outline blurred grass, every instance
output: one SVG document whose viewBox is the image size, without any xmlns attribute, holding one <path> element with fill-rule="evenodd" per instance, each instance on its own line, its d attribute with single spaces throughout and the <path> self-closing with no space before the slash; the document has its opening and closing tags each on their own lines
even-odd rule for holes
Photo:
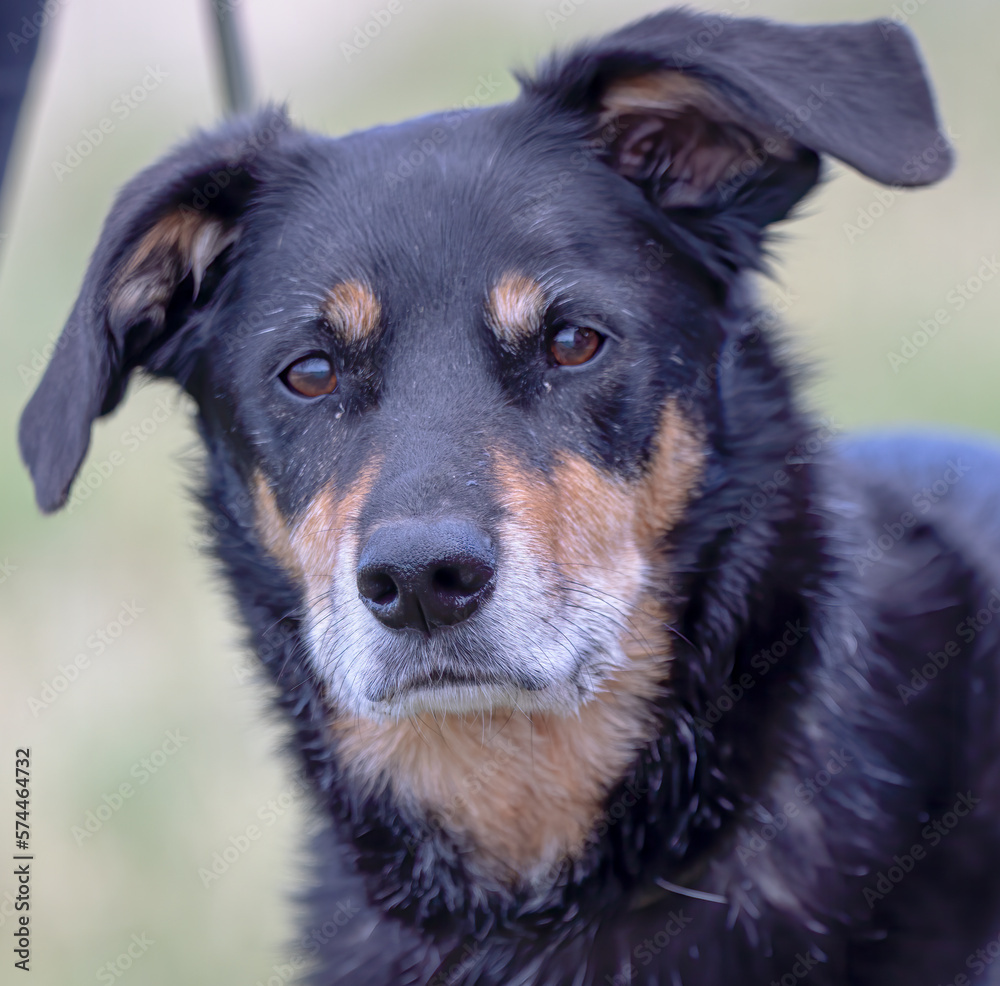
<svg viewBox="0 0 1000 986">
<path fill-rule="evenodd" d="M 53 18 L 38 65 L 4 205 L 0 299 L 0 417 L 0 562 L 15 568 L 0 586 L 0 751 L 10 766 L 15 746 L 33 749 L 34 981 L 45 984 L 89 982 L 139 934 L 155 941 L 124 976 L 146 984 L 265 983 L 287 956 L 294 923 L 284 893 L 298 884 L 303 815 L 297 802 L 207 889 L 197 873 L 290 784 L 274 719 L 264 713 L 267 692 L 246 675 L 238 634 L 210 564 L 198 554 L 195 512 L 184 494 L 194 446 L 185 402 L 73 513 L 39 518 L 13 442 L 16 418 L 31 390 L 21 371 L 62 326 L 115 188 L 191 128 L 217 119 L 217 86 L 203 12 L 196 6 L 74 0 Z M 910 363 L 894 374 L 888 355 L 1000 246 L 1000 197 L 995 177 L 1000 151 L 994 96 L 1000 76 L 1000 7 L 985 0 L 927 0 L 911 19 L 937 87 L 942 114 L 956 135 L 959 166 L 938 188 L 901 195 L 864 235 L 849 243 L 843 228 L 874 200 L 876 186 L 839 167 L 777 246 L 777 284 L 763 283 L 765 297 L 782 287 L 796 296 L 788 316 L 796 350 L 820 369 L 810 399 L 848 428 L 915 421 L 999 433 L 1000 408 L 995 385 L 999 353 L 1000 279 L 991 283 Z M 251 0 L 240 5 L 261 94 L 288 101 L 295 119 L 332 134 L 456 105 L 473 91 L 481 74 L 503 81 L 497 100 L 515 93 L 506 67 L 529 65 L 553 45 L 612 28 L 659 5 L 650 2 L 586 3 L 564 22 L 550 27 L 545 14 L 556 2 L 411 2 L 370 46 L 347 63 L 339 48 L 369 16 L 370 2 L 268 4 Z M 57 181 L 51 163 L 145 74 L 147 66 L 160 66 L 168 77 L 73 173 Z M 102 462 L 171 389 L 161 384 L 137 387 L 119 413 L 97 427 L 89 464 Z M 810 4 L 758 0 L 749 12 L 775 18 L 825 20 L 887 16 L 893 4 L 854 0 Z M 125 781 L 135 793 L 79 847 L 72 830 Z M 28 704 L 81 652 L 92 661 L 54 702 L 32 715 Z M 87 640 L 132 602 L 144 611 L 100 656 Z M 160 747 L 169 729 L 188 739 L 143 786 L 132 767 Z M 0 873 L 0 902 L 14 884 Z M 0 934 L 11 927 L 0 907 Z"/>
</svg>

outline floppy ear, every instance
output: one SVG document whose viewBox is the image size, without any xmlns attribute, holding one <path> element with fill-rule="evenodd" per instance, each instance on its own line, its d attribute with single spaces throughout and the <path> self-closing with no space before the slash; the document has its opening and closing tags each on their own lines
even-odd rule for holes
<svg viewBox="0 0 1000 986">
<path fill-rule="evenodd" d="M 939 130 L 932 98 L 914 43 L 906 29 L 891 21 L 856 24 L 799 26 L 676 10 L 654 15 L 547 64 L 535 79 L 524 81 L 527 96 L 585 117 L 596 152 L 617 172 L 639 185 L 653 202 L 711 233 L 714 216 L 754 231 L 783 218 L 819 178 L 819 154 L 831 155 L 884 184 L 921 185 L 943 178 L 951 166 L 951 149 Z"/>
<path fill-rule="evenodd" d="M 77 300 L 42 379 L 21 417 L 19 436 L 21 454 L 32 475 L 38 504 L 46 513 L 62 506 L 88 447 L 92 422 L 118 405 L 132 370 L 138 367 L 184 382 L 194 363 L 194 347 L 187 343 L 196 333 L 224 268 L 226 251 L 240 239 L 242 217 L 260 181 L 264 164 L 291 127 L 282 110 L 269 109 L 254 117 L 232 122 L 214 133 L 200 134 L 133 179 L 119 194 L 105 223 Z"/>
</svg>

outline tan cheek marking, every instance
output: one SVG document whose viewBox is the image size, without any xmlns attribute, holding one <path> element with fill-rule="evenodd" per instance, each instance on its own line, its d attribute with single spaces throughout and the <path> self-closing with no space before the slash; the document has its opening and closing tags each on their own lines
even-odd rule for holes
<svg viewBox="0 0 1000 986">
<path fill-rule="evenodd" d="M 251 486 L 255 510 L 255 522 L 256 530 L 262 544 L 287 572 L 301 580 L 302 572 L 299 560 L 292 547 L 291 540 L 292 534 L 287 520 L 279 510 L 273 493 L 262 475 L 257 472 Z"/>
<path fill-rule="evenodd" d="M 633 511 L 632 493 L 624 482 L 604 474 L 582 458 L 568 457 L 554 471 L 554 485 L 557 491 L 559 510 L 555 534 L 554 555 L 561 570 L 569 577 L 589 585 L 602 585 L 614 582 L 614 594 L 621 600 L 631 599 L 640 585 L 643 561 L 630 530 Z"/>
<path fill-rule="evenodd" d="M 524 275 L 508 273 L 491 289 L 487 309 L 487 320 L 492 330 L 500 341 L 509 346 L 516 346 L 539 332 L 545 308 L 545 295 L 541 286 L 534 280 Z"/>
<path fill-rule="evenodd" d="M 257 531 L 264 546 L 286 571 L 309 590 L 308 606 L 315 607 L 324 596 L 345 545 L 356 540 L 355 528 L 362 507 L 372 487 L 378 467 L 378 462 L 370 462 L 352 486 L 339 496 L 332 485 L 324 486 L 292 525 L 279 511 L 273 493 L 259 472 L 253 483 Z"/>
<path fill-rule="evenodd" d="M 362 343 L 373 338 L 378 331 L 381 315 L 381 306 L 371 289 L 360 282 L 352 280 L 340 283 L 329 291 L 324 307 L 324 312 L 334 332 L 346 343 Z"/>
<path fill-rule="evenodd" d="M 614 673 L 605 687 L 617 691 L 617 709 L 631 721 L 631 729 L 618 730 L 621 736 L 629 735 L 630 741 L 620 751 L 623 771 L 641 740 L 649 737 L 651 703 L 668 679 L 671 647 L 666 624 L 670 618 L 654 575 L 663 567 L 660 557 L 651 550 L 645 522 L 640 520 L 640 507 L 655 494 L 642 482 L 636 486 L 606 475 L 582 459 L 569 459 L 556 469 L 555 482 L 570 513 L 558 527 L 555 555 L 575 603 L 585 606 L 592 597 L 610 602 L 621 626 L 620 643 L 629 663 Z"/>
<path fill-rule="evenodd" d="M 645 474 L 635 489 L 631 522 L 636 542 L 647 563 L 649 585 L 643 592 L 633 612 L 631 623 L 636 629 L 623 640 L 624 651 L 633 660 L 637 652 L 649 649 L 670 651 L 671 644 L 666 626 L 672 618 L 665 601 L 670 573 L 670 556 L 663 543 L 683 516 L 704 471 L 705 446 L 703 432 L 681 414 L 674 400 L 670 400 L 663 409 L 653 451 Z"/>
<path fill-rule="evenodd" d="M 614 580 L 618 587 L 617 595 L 627 597 L 637 588 L 641 573 L 642 560 L 631 532 L 632 494 L 624 482 L 603 474 L 581 457 L 567 455 L 553 468 L 551 476 L 525 474 L 512 458 L 501 453 L 494 456 L 498 476 L 503 492 L 503 504 L 511 518 L 509 537 L 521 554 L 513 563 L 540 568 L 547 589 L 556 593 L 569 582 L 582 589 Z"/>
<path fill-rule="evenodd" d="M 702 431 L 683 416 L 674 400 L 670 400 L 662 410 L 653 452 L 645 475 L 636 489 L 633 524 L 637 540 L 647 554 L 659 556 L 659 543 L 678 523 L 691 498 L 704 471 L 705 445 Z"/>
</svg>

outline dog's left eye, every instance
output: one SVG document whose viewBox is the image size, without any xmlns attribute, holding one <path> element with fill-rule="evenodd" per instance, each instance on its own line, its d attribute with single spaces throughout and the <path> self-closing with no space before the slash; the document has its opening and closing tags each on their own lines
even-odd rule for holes
<svg viewBox="0 0 1000 986">
<path fill-rule="evenodd" d="M 563 366 L 576 366 L 584 364 L 593 358 L 601 348 L 603 336 L 592 328 L 581 326 L 568 326 L 555 333 L 549 345 L 549 352 L 555 364 Z"/>
<path fill-rule="evenodd" d="M 299 360 L 292 364 L 281 374 L 281 378 L 289 389 L 304 397 L 319 397 L 330 393 L 337 387 L 337 377 L 330 360 L 323 355 L 312 355 Z"/>
</svg>

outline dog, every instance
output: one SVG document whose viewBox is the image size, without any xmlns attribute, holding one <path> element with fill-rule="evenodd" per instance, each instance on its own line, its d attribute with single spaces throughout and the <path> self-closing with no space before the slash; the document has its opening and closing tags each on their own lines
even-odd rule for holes
<svg viewBox="0 0 1000 986">
<path fill-rule="evenodd" d="M 797 26 L 671 10 L 550 59 L 507 105 L 447 113 L 334 139 L 299 131 L 275 108 L 198 135 L 125 185 L 110 213 L 65 330 L 21 422 L 20 443 L 43 512 L 60 508 L 85 455 L 93 422 L 119 405 L 132 371 L 173 379 L 196 400 L 214 545 L 257 654 L 276 685 L 320 826 L 302 956 L 317 984 L 920 984 L 974 982 L 986 969 L 1000 914 L 1000 732 L 996 613 L 1000 608 L 1000 451 L 947 437 L 891 436 L 830 444 L 830 429 L 807 413 L 748 280 L 767 265 L 767 231 L 810 193 L 828 156 L 885 185 L 919 186 L 944 178 L 952 162 L 912 38 L 898 23 Z"/>
</svg>

